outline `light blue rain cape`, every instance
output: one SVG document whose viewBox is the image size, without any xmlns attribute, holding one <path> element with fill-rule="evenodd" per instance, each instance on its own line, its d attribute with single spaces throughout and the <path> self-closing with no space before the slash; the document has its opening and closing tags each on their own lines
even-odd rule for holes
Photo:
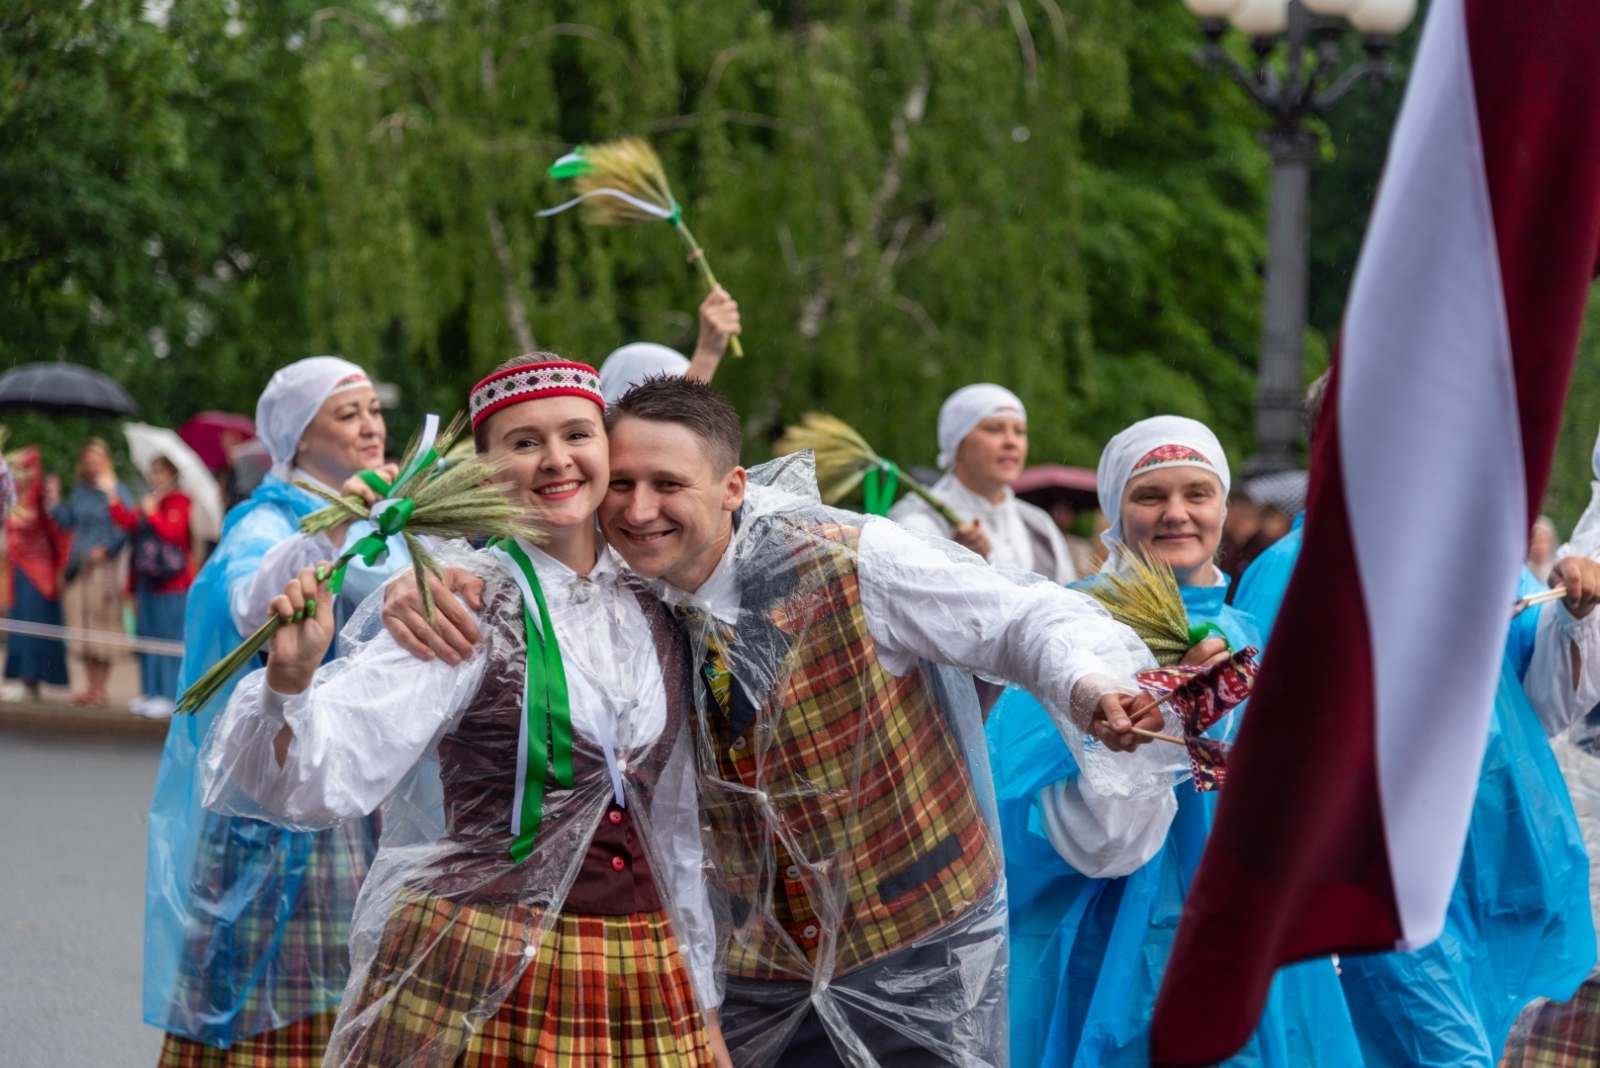
<svg viewBox="0 0 1600 1068">
<path fill-rule="evenodd" d="M 200 805 L 198 755 L 210 726 L 233 692 L 231 682 L 203 710 L 171 720 L 149 816 L 143 997 L 144 1022 L 219 1048 L 339 1005 L 348 970 L 345 938 L 327 935 L 347 927 L 355 891 L 376 847 L 374 825 L 364 821 L 316 834 L 293 833 L 256 821 L 208 814 Z M 251 496 L 228 514 L 220 543 L 188 592 L 180 689 L 188 687 L 243 640 L 229 612 L 229 590 L 253 578 L 266 552 L 298 532 L 300 519 L 326 503 L 270 474 Z M 387 558 L 370 570 L 354 560 L 338 605 L 341 618 L 388 574 L 411 562 L 398 536 Z M 370 524 L 356 523 L 346 541 L 370 530 Z"/>
<path fill-rule="evenodd" d="M 1343 986 L 1368 1067 L 1494 1068 L 1519 1010 L 1537 996 L 1566 1001 L 1590 972 L 1597 954 L 1588 890 L 1589 866 L 1581 834 L 1559 766 L 1521 684 L 1532 657 L 1539 613 L 1530 609 L 1513 619 L 1504 653 L 1481 775 L 1458 878 L 1441 937 L 1421 950 L 1343 959 Z M 1275 618 L 1300 549 L 1301 519 L 1297 518 L 1293 531 L 1256 559 L 1241 581 L 1236 605 L 1269 622 Z M 1542 588 L 1524 569 L 1519 597 Z"/>
<path fill-rule="evenodd" d="M 985 725 L 997 790 L 1011 906 L 1011 1068 L 1148 1068 L 1149 1022 L 1185 897 L 1211 826 L 1218 794 L 1196 792 L 1189 782 L 1177 784 L 1178 811 L 1161 852 L 1128 877 L 1090 880 L 1067 865 L 1044 835 L 1033 798 L 1042 787 L 1077 774 L 1078 768 L 1051 717 L 1029 693 L 1012 688 L 1004 694 Z M 1245 1049 L 1225 1064 L 1230 1068 L 1361 1068 L 1362 1058 L 1332 960 L 1320 959 L 1284 968 L 1275 978 L 1260 1025 Z M 1215 622 L 1234 649 L 1261 645 L 1253 619 L 1223 603 L 1227 586 L 1181 588 L 1191 623 Z M 1239 714 L 1215 724 L 1209 734 L 1229 739 L 1238 731 Z"/>
</svg>

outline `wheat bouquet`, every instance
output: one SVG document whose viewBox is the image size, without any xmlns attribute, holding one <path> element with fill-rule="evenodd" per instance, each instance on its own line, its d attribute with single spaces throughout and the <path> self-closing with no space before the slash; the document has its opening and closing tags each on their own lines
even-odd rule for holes
<svg viewBox="0 0 1600 1068">
<path fill-rule="evenodd" d="M 934 507 L 945 520 L 954 526 L 961 526 L 964 521 L 917 480 L 905 472 L 895 463 L 880 456 L 853 427 L 834 416 L 816 412 L 804 414 L 800 424 L 787 427 L 777 444 L 776 451 L 783 455 L 811 448 L 814 454 L 819 492 L 826 503 L 835 504 L 858 487 L 862 487 L 867 513 L 879 515 L 887 514 L 899 483 Z"/>
<path fill-rule="evenodd" d="M 667 221 L 676 231 L 689 250 L 688 261 L 696 266 L 708 291 L 719 285 L 704 250 L 683 220 L 682 206 L 675 200 L 659 156 L 648 142 L 634 136 L 591 146 L 581 146 L 556 161 L 548 172 L 551 178 L 572 180 L 579 195 L 565 203 L 536 213 L 542 218 L 554 215 L 583 203 L 587 221 L 594 225 L 613 226 Z M 739 336 L 730 338 L 731 350 L 736 357 L 744 356 Z"/>
<path fill-rule="evenodd" d="M 383 499 L 371 507 L 359 495 L 340 496 L 301 480 L 295 484 L 328 502 L 328 506 L 304 517 L 299 526 L 306 535 L 322 534 L 354 520 L 370 520 L 376 527 L 317 576 L 332 593 L 341 591 L 348 563 L 357 558 L 372 566 L 388 549 L 388 539 L 400 535 L 410 553 L 425 614 L 431 619 L 435 608 L 427 575 L 438 575 L 441 569 L 418 536 L 484 538 L 540 537 L 532 515 L 493 481 L 503 466 L 503 460 L 481 456 L 463 458 L 451 451 L 465 431 L 466 418 L 459 414 L 441 434 L 437 415 L 428 415 L 423 431 L 414 438 L 401 462 L 401 469 L 392 485 L 370 470 L 360 475 Z M 177 713 L 190 713 L 202 708 L 241 670 L 249 664 L 285 622 L 276 614 L 186 690 L 177 704 Z M 442 456 L 451 456 L 454 462 L 442 463 Z"/>
</svg>

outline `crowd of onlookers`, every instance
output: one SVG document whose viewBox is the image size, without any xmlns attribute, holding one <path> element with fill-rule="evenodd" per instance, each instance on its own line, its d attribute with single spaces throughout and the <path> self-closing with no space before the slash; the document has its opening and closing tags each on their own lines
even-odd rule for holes
<svg viewBox="0 0 1600 1068">
<path fill-rule="evenodd" d="M 82 667 L 82 684 L 70 698 L 74 705 L 105 707 L 110 703 L 108 689 L 113 659 L 130 651 L 129 636 L 179 642 L 183 636 L 186 595 L 208 546 L 193 535 L 194 490 L 184 486 L 173 458 L 158 453 L 137 464 L 136 491 L 119 478 L 109 443 L 93 436 L 80 448 L 70 486 L 57 474 L 45 472 L 39 447 L 27 446 L 6 456 L 16 498 L 6 522 L 5 543 L 8 615 L 12 622 L 76 629 L 70 652 Z M 3 696 L 11 700 L 39 699 L 42 685 L 69 686 L 68 644 L 57 637 L 13 632 L 7 633 Z M 180 657 L 139 651 L 140 695 L 130 702 L 130 710 L 153 717 L 170 716 L 176 698 Z M 200 486 L 202 492 L 220 494 L 220 486 Z"/>
</svg>

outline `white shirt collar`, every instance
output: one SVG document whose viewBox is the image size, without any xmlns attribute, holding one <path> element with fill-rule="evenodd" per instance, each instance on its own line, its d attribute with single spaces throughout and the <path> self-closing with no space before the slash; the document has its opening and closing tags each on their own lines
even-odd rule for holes
<svg viewBox="0 0 1600 1068">
<path fill-rule="evenodd" d="M 742 531 L 736 527 L 728 544 L 712 573 L 692 594 L 663 582 L 660 596 L 667 604 L 697 607 L 723 623 L 732 625 L 737 623 L 741 603 L 736 557 Z"/>
<path fill-rule="evenodd" d="M 584 582 L 613 584 L 620 574 L 620 569 L 610 547 L 602 539 L 595 563 L 587 576 L 580 576 L 567 565 L 544 552 L 537 545 L 518 537 L 517 542 L 527 555 L 543 587 L 565 589 Z"/>
</svg>

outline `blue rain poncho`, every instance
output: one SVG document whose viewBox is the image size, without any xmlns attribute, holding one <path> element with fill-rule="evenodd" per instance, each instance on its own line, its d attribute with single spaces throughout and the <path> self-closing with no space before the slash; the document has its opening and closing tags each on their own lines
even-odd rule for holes
<svg viewBox="0 0 1600 1068">
<path fill-rule="evenodd" d="M 1497 1063 L 1519 1009 L 1537 997 L 1567 1000 L 1593 967 L 1597 949 L 1588 893 L 1589 866 L 1577 820 L 1557 762 L 1521 683 L 1533 655 L 1539 612 L 1529 610 L 1511 621 L 1482 770 L 1457 882 L 1440 938 L 1417 951 L 1345 958 L 1342 982 L 1368 1068 L 1404 1067 L 1492 1068 Z M 1242 577 L 1237 607 L 1274 620 L 1299 553 L 1301 518 L 1291 534 L 1264 552 Z M 1518 596 L 1543 588 L 1525 570 Z"/>
<path fill-rule="evenodd" d="M 216 715 L 225 707 L 234 686 L 228 684 L 203 710 L 172 719 L 159 770 L 149 821 L 143 1000 L 143 1018 L 148 1024 L 219 1048 L 339 1005 L 348 972 L 348 925 L 355 898 L 376 846 L 376 824 L 365 820 L 313 834 L 288 832 L 262 822 L 207 813 L 201 806 L 197 754 Z M 220 543 L 190 589 L 185 620 L 185 654 L 178 684 L 185 689 L 243 640 L 230 612 L 230 590 L 253 579 L 266 552 L 299 532 L 299 520 L 326 503 L 272 474 L 228 515 Z M 371 569 L 354 560 L 338 607 L 341 619 L 390 572 L 409 564 L 409 555 L 397 536 L 387 557 Z M 371 524 L 353 523 L 346 542 L 371 530 Z"/>
<path fill-rule="evenodd" d="M 1213 820 L 1217 793 L 1198 793 L 1187 781 L 1174 786 L 1179 808 L 1160 853 L 1128 877 L 1092 880 L 1069 867 L 1046 838 L 1035 798 L 1041 788 L 1078 774 L 1078 768 L 1050 714 L 1027 692 L 1010 688 L 992 712 L 985 728 L 997 789 L 1011 907 L 1011 1068 L 1145 1068 L 1149 1063 L 1149 1022 L 1185 897 Z M 1229 1068 L 1359 1068 L 1362 1061 L 1333 962 L 1325 957 L 1283 969 L 1276 977 L 1258 1030 L 1244 1049 L 1226 1063 Z M 1216 623 L 1234 649 L 1261 645 L 1253 619 L 1223 602 L 1227 586 L 1180 588 L 1192 623 Z M 1242 718 L 1237 713 L 1212 727 L 1211 736 L 1232 739 Z"/>
</svg>

